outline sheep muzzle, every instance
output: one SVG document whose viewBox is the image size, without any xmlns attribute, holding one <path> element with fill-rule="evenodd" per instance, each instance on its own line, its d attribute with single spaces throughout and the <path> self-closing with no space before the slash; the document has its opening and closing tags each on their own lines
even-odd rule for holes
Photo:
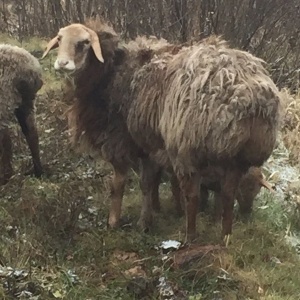
<svg viewBox="0 0 300 300">
<path fill-rule="evenodd" d="M 55 70 L 62 70 L 71 71 L 75 70 L 75 65 L 74 60 L 63 57 L 58 57 L 55 62 L 54 66 Z"/>
</svg>

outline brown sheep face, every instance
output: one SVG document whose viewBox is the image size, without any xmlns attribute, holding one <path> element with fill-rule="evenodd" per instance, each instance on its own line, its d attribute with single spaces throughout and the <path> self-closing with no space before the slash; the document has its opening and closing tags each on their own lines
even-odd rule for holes
<svg viewBox="0 0 300 300">
<path fill-rule="evenodd" d="M 251 167 L 248 172 L 248 173 L 243 176 L 240 183 L 239 189 L 237 195 L 237 199 L 239 203 L 239 209 L 242 214 L 249 214 L 252 210 L 253 202 L 255 198 L 259 193 L 262 187 L 264 187 L 274 193 L 274 191 L 271 185 L 266 181 L 260 168 L 255 167 Z"/>
<path fill-rule="evenodd" d="M 49 51 L 55 48 L 58 48 L 58 53 L 57 58 L 54 64 L 54 68 L 57 70 L 71 71 L 75 71 L 80 69 L 84 67 L 87 57 L 90 48 L 92 48 L 95 55 L 99 61 L 103 63 L 104 61 L 102 54 L 100 43 L 98 36 L 94 31 L 88 28 L 81 24 L 73 24 L 62 28 L 59 30 L 58 35 L 49 42 L 45 51 L 42 58 L 43 58 L 47 55 Z"/>
</svg>

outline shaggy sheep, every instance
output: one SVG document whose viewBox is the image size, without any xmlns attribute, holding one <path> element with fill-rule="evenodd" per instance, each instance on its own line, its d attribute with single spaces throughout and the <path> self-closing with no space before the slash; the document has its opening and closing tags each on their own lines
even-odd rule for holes
<svg viewBox="0 0 300 300">
<path fill-rule="evenodd" d="M 180 187 L 186 200 L 186 235 L 189 240 L 194 239 L 196 232 L 196 217 L 198 202 L 200 180 L 205 174 L 207 168 L 216 167 L 222 169 L 220 196 L 223 204 L 223 236 L 231 233 L 234 198 L 242 175 L 252 166 L 261 166 L 271 153 L 275 144 L 278 118 L 279 95 L 276 87 L 265 70 L 262 61 L 248 53 L 230 48 L 225 42 L 216 37 L 210 38 L 189 47 L 175 46 L 165 42 L 162 47 L 157 39 L 152 43 L 148 42 L 134 41 L 122 47 L 118 46 L 116 34 L 107 26 L 99 26 L 96 31 L 80 24 L 73 24 L 61 29 L 56 37 L 49 42 L 43 57 L 52 49 L 59 47 L 57 58 L 54 65 L 56 69 L 73 71 L 74 87 L 69 97 L 75 100 L 70 110 L 70 127 L 74 143 L 80 143 L 82 149 L 102 157 L 113 164 L 114 170 L 112 202 L 109 220 L 111 226 L 117 225 L 120 217 L 122 197 L 127 169 L 139 157 L 142 163 L 141 174 L 141 187 L 143 195 L 143 201 L 140 225 L 146 227 L 151 223 L 153 202 L 159 182 L 160 167 L 153 160 L 166 167 L 172 166 L 180 183 Z M 159 161 L 154 157 L 159 151 L 163 151 L 163 159 Z"/>
<path fill-rule="evenodd" d="M 110 27 L 103 23 L 92 24 L 97 28 L 97 33 L 88 27 L 78 24 L 73 24 L 61 29 L 56 37 L 49 42 L 42 58 L 46 56 L 49 51 L 59 46 L 57 59 L 54 65 L 55 69 L 73 70 L 72 79 L 67 85 L 65 99 L 67 103 L 71 103 L 68 114 L 69 128 L 71 135 L 71 143 L 81 152 L 86 153 L 95 158 L 100 157 L 113 165 L 114 173 L 111 188 L 111 206 L 109 216 L 109 227 L 117 227 L 120 221 L 121 207 L 127 172 L 130 167 L 138 168 L 138 158 L 148 161 L 148 157 L 142 149 L 135 144 L 127 129 L 126 120 L 118 104 L 113 101 L 113 92 L 116 88 L 112 85 L 127 87 L 122 97 L 129 97 L 129 89 L 134 70 L 139 69 L 142 64 L 150 60 L 153 55 L 162 51 L 169 51 L 174 52 L 178 51 L 176 46 L 169 45 L 166 41 L 141 37 L 131 42 L 123 48 L 119 48 L 117 35 Z M 153 198 L 154 207 L 157 211 L 160 207 L 155 207 L 155 203 L 158 203 L 158 188 L 160 180 L 161 169 L 151 161 L 151 167 L 152 174 L 148 174 L 146 162 L 141 171 L 141 187 L 144 197 Z M 150 223 L 148 216 L 152 208 L 143 205 L 139 223 L 143 228 L 145 223 Z M 148 200 L 142 204 L 153 203 Z M 151 184 L 151 188 L 148 187 L 148 180 Z M 156 170 L 152 169 L 154 165 Z"/>
<path fill-rule="evenodd" d="M 153 59 L 136 72 L 131 86 L 132 90 L 130 107 L 127 120 L 129 130 L 135 141 L 145 149 L 154 153 L 157 149 L 164 148 L 178 178 L 186 201 L 187 225 L 187 237 L 192 240 L 196 235 L 196 219 L 198 200 L 198 190 L 199 184 L 206 171 L 213 167 L 222 168 L 220 197 L 223 205 L 222 233 L 224 237 L 230 235 L 232 231 L 232 224 L 234 200 L 242 175 L 252 166 L 260 167 L 272 153 L 275 144 L 279 121 L 280 96 L 278 90 L 265 69 L 263 61 L 246 52 L 230 48 L 226 42 L 217 37 L 210 37 L 189 47 L 184 47 L 178 54 L 172 55 L 167 53 L 158 58 Z M 151 141 L 146 136 L 140 132 L 152 132 Z M 152 108 L 145 111 L 145 107 Z"/>
<path fill-rule="evenodd" d="M 0 86 L 0 149 L 2 174 L 1 183 L 3 184 L 7 182 L 12 175 L 13 171 L 11 162 L 12 158 L 12 146 L 9 127 L 12 122 L 17 118 L 30 150 L 32 157 L 34 169 L 34 173 L 38 178 L 42 173 L 42 168 L 40 160 L 38 136 L 35 123 L 34 106 L 35 97 L 38 90 L 42 87 L 43 83 L 41 75 L 41 68 L 37 59 L 24 49 L 19 47 L 6 44 L 0 44 L 0 63 L 1 67 Z"/>
</svg>

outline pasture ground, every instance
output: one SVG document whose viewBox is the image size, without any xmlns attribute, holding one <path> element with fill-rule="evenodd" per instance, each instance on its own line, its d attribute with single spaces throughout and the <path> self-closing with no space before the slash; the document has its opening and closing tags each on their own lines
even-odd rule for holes
<svg viewBox="0 0 300 300">
<path fill-rule="evenodd" d="M 300 286 L 299 257 L 294 249 L 285 243 L 285 234 L 300 230 L 299 212 L 296 208 L 292 214 L 287 212 L 285 207 L 273 199 L 269 192 L 263 191 L 256 201 L 252 219 L 246 223 L 235 219 L 231 243 L 227 249 L 218 248 L 220 225 L 210 223 L 208 215 L 198 215 L 199 239 L 197 249 L 185 249 L 166 254 L 158 247 L 161 242 L 169 239 L 182 241 L 184 234 L 184 218 L 176 218 L 175 206 L 171 203 L 169 183 L 163 183 L 160 188 L 162 211 L 155 215 L 155 226 L 149 234 L 140 233 L 136 225 L 141 205 L 137 174 L 131 173 L 124 200 L 123 218 L 124 226 L 117 230 L 108 230 L 106 225 L 109 203 L 109 179 L 111 175 L 111 168 L 102 162 L 96 162 L 74 152 L 68 144 L 67 124 L 64 115 L 66 104 L 61 102 L 61 77 L 52 70 L 53 61 L 52 56 L 41 62 L 44 69 L 44 85 L 37 98 L 37 123 L 39 128 L 42 162 L 46 164 L 47 174 L 40 179 L 22 175 L 31 162 L 22 134 L 16 125 L 14 132 L 14 167 L 15 175 L 7 185 L 0 188 L 0 299 L 68 299 L 72 300 L 117 299 L 123 300 L 132 299 L 221 299 L 225 300 L 238 299 L 287 300 L 300 299 Z M 291 150 L 291 161 L 297 166 L 298 123 L 292 118 L 290 127 L 284 131 L 284 138 Z M 42 50 L 45 43 L 37 39 L 32 39 L 21 44 L 28 50 Z M 300 115 L 300 98 L 295 97 L 289 109 L 291 115 Z M 5 36 L 0 36 L 0 42 L 19 43 Z"/>
</svg>

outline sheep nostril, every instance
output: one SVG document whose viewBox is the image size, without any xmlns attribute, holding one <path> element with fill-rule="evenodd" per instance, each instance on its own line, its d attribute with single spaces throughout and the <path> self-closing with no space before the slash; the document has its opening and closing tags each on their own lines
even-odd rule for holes
<svg viewBox="0 0 300 300">
<path fill-rule="evenodd" d="M 63 60 L 59 61 L 59 66 L 61 66 L 62 67 L 67 65 L 68 64 L 68 60 Z"/>
</svg>

